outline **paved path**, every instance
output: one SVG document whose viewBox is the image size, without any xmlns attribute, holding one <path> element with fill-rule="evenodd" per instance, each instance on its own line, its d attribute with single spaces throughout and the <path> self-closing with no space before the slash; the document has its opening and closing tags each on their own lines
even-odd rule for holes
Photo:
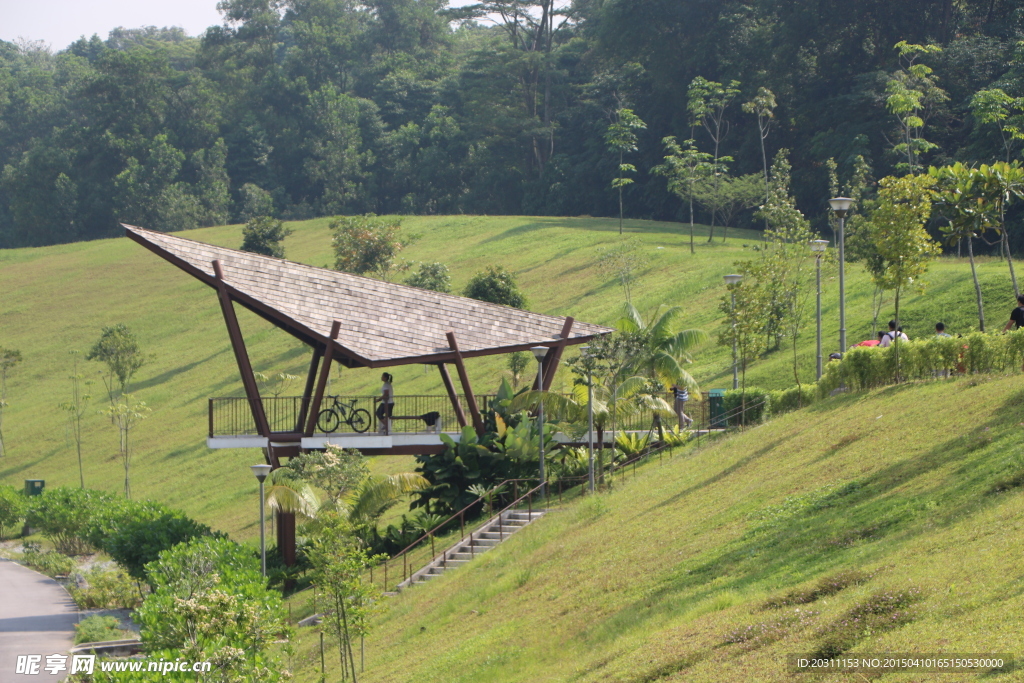
<svg viewBox="0 0 1024 683">
<path fill-rule="evenodd" d="M 67 675 L 67 670 L 52 676 L 44 670 L 47 654 L 66 654 L 73 643 L 74 627 L 78 620 L 77 607 L 63 587 L 53 580 L 13 562 L 0 559 L 0 679 L 3 683 L 23 681 L 60 681 Z M 34 655 L 42 655 L 39 673 L 35 675 L 19 675 L 15 673 L 18 655 Z"/>
</svg>

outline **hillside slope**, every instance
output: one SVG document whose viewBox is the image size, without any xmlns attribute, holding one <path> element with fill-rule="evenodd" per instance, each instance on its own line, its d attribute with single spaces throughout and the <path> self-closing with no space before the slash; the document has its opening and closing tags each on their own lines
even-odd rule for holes
<svg viewBox="0 0 1024 683">
<path fill-rule="evenodd" d="M 853 653 L 1011 653 L 1019 650 L 1024 618 L 1024 591 L 1019 564 L 1024 506 L 1024 452 L 1021 441 L 1024 394 L 1019 376 L 945 381 L 838 397 L 665 461 L 652 463 L 611 493 L 584 500 L 552 513 L 476 561 L 392 599 L 367 642 L 366 682 L 439 681 L 789 681 L 794 677 L 780 661 L 788 653 L 809 653 L 845 636 Z M 844 629 L 836 624 L 857 607 L 873 606 L 892 627 L 874 623 L 874 634 Z M 811 601 L 764 609 L 764 603 L 798 591 L 846 583 L 846 588 Z M 304 668 L 297 680 L 312 681 L 319 664 L 309 634 L 295 662 Z M 1020 668 L 984 680 L 1024 680 Z M 976 680 L 973 674 L 943 674 L 942 681 Z M 933 674 L 911 676 L 905 680 L 935 680 Z M 848 674 L 812 680 L 850 680 Z"/>
<path fill-rule="evenodd" d="M 207 398 L 241 394 L 241 387 L 214 292 L 126 238 L 31 249 L 0 250 L 0 346 L 20 349 L 26 359 L 10 376 L 4 427 L 10 453 L 0 464 L 0 481 L 20 485 L 23 478 L 46 478 L 48 485 L 78 485 L 77 463 L 58 404 L 68 399 L 71 348 L 86 353 L 105 326 L 123 322 L 136 332 L 149 359 L 138 374 L 132 391 L 154 411 L 136 430 L 132 485 L 136 496 L 156 499 L 183 509 L 208 524 L 244 538 L 257 532 L 253 511 L 257 486 L 247 467 L 261 458 L 257 451 L 208 451 L 205 446 Z M 613 323 L 621 308 L 621 290 L 610 275 L 602 275 L 597 265 L 602 251 L 620 242 L 617 220 L 581 218 L 440 216 L 406 218 L 405 230 L 422 236 L 405 254 L 411 261 L 441 261 L 451 267 L 454 291 L 460 291 L 475 272 L 492 263 L 517 271 L 533 311 L 571 315 L 588 322 Z M 706 244 L 706 232 L 698 226 L 697 255 L 690 255 L 685 225 L 627 220 L 627 237 L 638 237 L 651 262 L 636 288 L 635 303 L 645 313 L 664 303 L 681 305 L 688 325 L 714 332 L 723 316 L 718 309 L 724 290 L 721 275 L 732 271 L 734 261 L 753 257 L 754 235 L 731 230 L 729 241 Z M 927 295 L 908 295 L 902 308 L 912 338 L 924 333 L 941 316 L 955 334 L 974 320 L 973 295 L 967 263 L 945 258 L 933 266 Z M 86 418 L 85 475 L 87 486 L 118 491 L 124 478 L 116 456 L 117 432 L 97 413 L 105 401 L 96 363 L 82 361 L 78 369 L 93 379 L 94 411 Z M 239 315 L 256 370 L 303 374 L 309 362 L 306 348 L 242 309 Z M 287 257 L 319 266 L 331 262 L 328 218 L 290 224 L 295 232 L 286 241 Z M 869 335 L 872 290 L 859 265 L 849 267 L 848 314 L 851 341 Z M 1011 307 L 1005 263 L 984 260 L 980 265 L 991 320 L 1000 321 Z M 748 383 L 775 388 L 793 384 L 792 355 L 781 351 L 755 362 L 747 373 Z M 730 350 L 713 344 L 698 355 L 692 371 L 705 387 L 729 386 Z M 428 368 L 401 368 L 395 373 L 397 394 L 443 393 L 437 373 Z M 336 374 L 332 391 L 370 394 L 379 388 L 378 373 L 364 370 Z M 506 362 L 501 358 L 471 360 L 469 370 L 478 391 L 492 390 Z M 239 225 L 184 232 L 188 238 L 234 247 L 242 243 Z M 824 307 L 826 353 L 838 333 L 835 283 L 827 281 Z M 799 343 L 801 379 L 812 379 L 814 333 L 809 326 Z M 373 460 L 376 471 L 399 471 L 412 467 L 406 457 Z M 554 384 L 564 388 L 571 379 L 564 371 Z"/>
</svg>

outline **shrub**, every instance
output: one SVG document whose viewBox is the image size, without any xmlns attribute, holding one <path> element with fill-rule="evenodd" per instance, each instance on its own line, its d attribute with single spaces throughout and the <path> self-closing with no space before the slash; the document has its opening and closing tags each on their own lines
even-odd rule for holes
<svg viewBox="0 0 1024 683">
<path fill-rule="evenodd" d="M 242 251 L 280 258 L 284 258 L 285 252 L 282 241 L 294 231 L 284 228 L 283 222 L 266 215 L 251 218 L 243 228 L 243 242 L 241 246 Z"/>
<path fill-rule="evenodd" d="M 397 219 L 378 217 L 373 214 L 338 218 L 330 223 L 336 270 L 388 280 L 392 270 L 404 270 L 409 264 L 399 262 L 398 255 L 402 250 L 418 238 L 418 235 L 401 236 L 401 221 Z"/>
<path fill-rule="evenodd" d="M 627 460 L 634 458 L 639 455 L 647 448 L 650 436 L 627 432 L 617 432 L 615 439 L 615 446 L 625 455 Z"/>
<path fill-rule="evenodd" d="M 733 426 L 744 424 L 753 424 L 759 422 L 769 411 L 770 392 L 757 387 L 748 387 L 744 390 L 740 389 L 726 391 L 723 400 L 723 407 L 728 418 L 728 425 Z M 744 394 L 746 407 L 745 416 L 741 414 L 744 400 Z"/>
<path fill-rule="evenodd" d="M 405 284 L 411 286 L 427 290 L 445 293 L 451 292 L 451 279 L 448 268 L 442 263 L 421 263 L 418 271 L 414 273 L 405 280 Z"/>
<path fill-rule="evenodd" d="M 119 620 L 111 616 L 92 615 L 75 625 L 75 644 L 100 642 L 123 639 L 126 635 L 124 631 L 119 628 Z"/>
<path fill-rule="evenodd" d="M 818 389 L 816 384 L 805 384 L 798 386 L 794 386 L 787 389 L 769 392 L 769 403 L 771 415 L 780 414 L 792 411 L 813 404 L 818 395 Z"/>
<path fill-rule="evenodd" d="M 15 529 L 24 518 L 27 505 L 27 500 L 23 493 L 11 485 L 0 485 L 0 539 Z"/>
<path fill-rule="evenodd" d="M 463 296 L 482 301 L 523 309 L 527 307 L 527 299 L 517 286 L 515 275 L 500 266 L 488 266 L 486 270 L 478 273 L 474 276 L 463 291 Z"/>
<path fill-rule="evenodd" d="M 25 543 L 22 558 L 24 564 L 42 573 L 52 577 L 68 576 L 76 569 L 77 564 L 71 557 L 52 550 L 42 551 L 38 543 Z"/>
<path fill-rule="evenodd" d="M 76 586 L 69 587 L 69 592 L 80 609 L 133 609 L 141 605 L 141 597 L 136 585 L 126 573 L 121 568 L 107 569 L 95 567 L 84 576 L 88 586 L 84 588 Z"/>
<path fill-rule="evenodd" d="M 115 529 L 102 543 L 102 549 L 106 552 L 136 580 L 147 580 L 145 566 L 159 557 L 160 553 L 176 545 L 200 537 L 217 535 L 207 526 L 195 521 L 178 511 L 174 511 L 151 504 L 141 508 L 128 511 L 119 521 Z"/>
<path fill-rule="evenodd" d="M 103 508 L 117 504 L 117 499 L 107 493 L 93 490 L 62 487 L 55 487 L 30 500 L 26 515 L 26 520 L 29 526 L 37 530 L 53 543 L 57 551 L 66 555 L 78 555 L 87 553 L 91 548 L 88 538 L 89 523 Z"/>
</svg>

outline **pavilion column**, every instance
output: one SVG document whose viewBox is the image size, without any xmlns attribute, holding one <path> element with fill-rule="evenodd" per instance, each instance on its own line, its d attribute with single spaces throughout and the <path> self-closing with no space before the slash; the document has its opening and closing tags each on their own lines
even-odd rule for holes
<svg viewBox="0 0 1024 683">
<path fill-rule="evenodd" d="M 453 383 L 445 363 L 437 363 L 445 387 L 454 410 L 460 429 L 466 426 L 466 418 Z"/>
<path fill-rule="evenodd" d="M 314 350 L 307 377 L 307 381 L 302 395 L 299 415 L 296 421 L 295 431 L 301 433 L 303 432 L 312 397 L 312 393 L 317 376 L 317 372 L 319 368 L 319 364 L 324 352 L 318 346 Z"/>
<path fill-rule="evenodd" d="M 335 320 L 332 325 L 324 356 L 323 364 L 307 419 L 305 431 L 305 436 L 312 436 L 320 409 L 326 385 L 332 366 L 334 351 L 334 342 L 340 333 L 340 322 Z"/>
<path fill-rule="evenodd" d="M 457 342 L 454 331 L 448 331 L 446 334 L 449 346 L 454 353 L 455 357 L 455 364 L 471 415 L 474 427 L 478 434 L 482 435 L 485 431 L 483 422 L 477 405 L 476 398 L 473 392 Z"/>
<path fill-rule="evenodd" d="M 250 361 L 244 343 L 231 298 L 226 285 L 220 260 L 214 260 L 212 264 L 215 275 L 219 300 L 242 381 L 257 429 L 260 435 L 268 439 L 268 446 L 265 452 L 269 464 L 276 468 L 280 465 L 273 449 L 269 444 L 271 433 Z"/>
<path fill-rule="evenodd" d="M 552 350 L 550 358 L 546 359 L 543 388 L 544 392 L 549 390 L 559 366 L 561 357 L 568 342 L 574 321 L 573 317 L 569 316 L 566 319 L 560 334 L 560 341 Z"/>
</svg>

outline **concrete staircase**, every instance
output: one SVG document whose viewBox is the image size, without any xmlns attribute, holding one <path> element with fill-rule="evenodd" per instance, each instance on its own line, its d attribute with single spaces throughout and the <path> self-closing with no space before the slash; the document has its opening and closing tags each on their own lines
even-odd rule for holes
<svg viewBox="0 0 1024 683">
<path fill-rule="evenodd" d="M 491 549 L 546 513 L 542 510 L 508 510 L 493 517 L 483 524 L 479 529 L 441 553 L 432 561 L 397 586 L 398 591 L 416 584 L 423 583 L 461 565 L 468 563 L 477 556 Z"/>
</svg>

